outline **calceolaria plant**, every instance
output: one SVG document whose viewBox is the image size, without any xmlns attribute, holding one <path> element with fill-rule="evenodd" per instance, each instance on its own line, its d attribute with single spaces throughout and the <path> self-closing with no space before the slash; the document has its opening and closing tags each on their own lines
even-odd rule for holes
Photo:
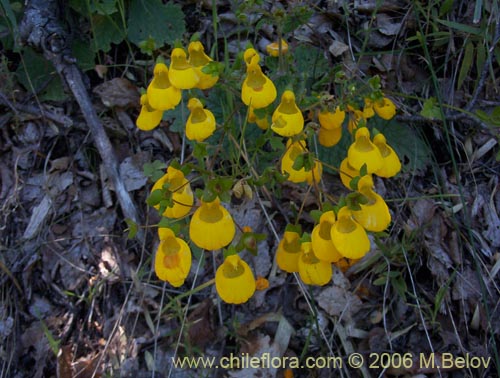
<svg viewBox="0 0 500 378">
<path fill-rule="evenodd" d="M 218 63 L 205 52 L 205 47 L 199 40 L 192 41 L 186 49 L 178 46 L 172 49 L 169 63 L 159 58 L 154 67 L 152 79 L 141 98 L 141 109 L 136 126 L 145 133 L 160 125 L 163 115 L 181 106 L 184 115 L 182 135 L 192 152 L 185 161 L 172 160 L 164 172 L 149 172 L 154 182 L 148 201 L 163 219 L 158 226 L 159 241 L 154 266 L 157 276 L 175 287 L 181 287 L 189 275 L 192 257 L 191 247 L 212 252 L 223 251 L 221 262 L 215 273 L 215 288 L 221 299 L 227 303 L 240 304 L 249 300 L 256 290 L 268 288 L 269 283 L 264 277 L 255 277 L 249 262 L 245 261 L 243 251 L 258 255 L 257 243 L 268 236 L 253 232 L 247 225 L 235 223 L 232 215 L 231 196 L 241 202 L 263 194 L 280 193 L 279 186 L 285 181 L 304 186 L 316 193 L 318 208 L 311 211 L 316 225 L 299 224 L 304 205 L 297 203 L 296 223 L 285 228 L 275 251 L 276 264 L 284 272 L 297 273 L 305 284 L 322 286 L 331 281 L 332 264 L 344 269 L 362 259 L 371 249 L 370 234 L 383 232 L 391 224 L 391 213 L 386 201 L 375 189 L 374 176 L 389 178 L 398 174 L 401 169 L 400 159 L 383 134 L 371 126 L 372 119 L 379 118 L 379 122 L 389 121 L 396 113 L 395 103 L 382 93 L 378 79 L 374 77 L 359 89 L 344 79 L 336 80 L 336 96 L 327 92 L 316 93 L 298 84 L 292 71 L 284 74 L 275 62 L 293 59 L 293 47 L 283 39 L 266 47 L 267 57 L 250 47 L 240 53 L 232 65 Z M 322 183 L 325 168 L 334 169 L 347 191 L 342 195 L 331 195 Z M 317 154 L 318 143 L 325 149 L 342 148 L 345 157 L 337 168 L 322 162 Z M 222 87 L 217 102 L 224 103 L 225 112 L 215 108 L 212 93 Z M 348 147 L 337 147 L 341 138 L 350 141 Z M 255 146 L 250 158 L 247 146 Z"/>
</svg>

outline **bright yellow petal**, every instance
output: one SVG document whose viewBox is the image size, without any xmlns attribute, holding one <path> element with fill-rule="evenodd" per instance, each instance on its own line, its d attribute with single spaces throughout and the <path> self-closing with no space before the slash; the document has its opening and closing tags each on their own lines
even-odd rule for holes
<svg viewBox="0 0 500 378">
<path fill-rule="evenodd" d="M 381 196 L 372 190 L 373 183 L 372 179 L 365 175 L 358 183 L 359 192 L 365 196 L 368 200 L 368 203 L 364 204 L 360 204 L 361 210 L 351 211 L 354 218 L 365 230 L 375 232 L 380 232 L 387 229 L 391 221 L 391 216 L 387 205 Z"/>
<path fill-rule="evenodd" d="M 216 123 L 215 118 L 212 112 L 207 109 L 203 109 L 201 102 L 197 99 L 193 98 L 188 102 L 188 107 L 191 112 L 186 123 L 186 137 L 190 140 L 195 140 L 198 142 L 202 142 L 213 134 L 216 128 Z"/>
<path fill-rule="evenodd" d="M 365 127 L 357 129 L 354 143 L 348 148 L 348 161 L 352 168 L 359 170 L 365 163 L 367 168 L 367 173 L 372 173 L 380 169 L 383 163 L 382 156 L 378 148 L 371 142 L 369 130 Z"/>
<path fill-rule="evenodd" d="M 157 275 L 161 280 L 169 282 L 172 286 L 177 287 L 181 286 L 184 282 L 189 273 L 192 261 L 190 247 L 181 239 L 176 237 L 170 229 L 170 233 L 163 231 L 163 239 L 161 239 L 155 257 L 155 271 Z"/>
<path fill-rule="evenodd" d="M 170 82 L 168 69 L 164 63 L 157 63 L 155 66 L 153 78 L 147 89 L 148 103 L 154 108 L 158 110 L 167 110 L 175 108 L 179 103 L 181 99 L 181 93 L 179 89 L 174 87 Z"/>
<path fill-rule="evenodd" d="M 146 103 L 142 105 L 141 110 L 137 119 L 136 122 L 137 127 L 142 130 L 147 131 L 151 130 L 157 127 L 160 123 L 163 116 L 163 110 L 156 110 L 152 108 L 147 102 L 147 95 L 143 95 L 142 98 L 146 98 L 142 102 Z"/>
<path fill-rule="evenodd" d="M 205 54 L 204 48 L 201 42 L 195 41 L 189 44 L 188 48 L 189 56 L 188 63 L 192 65 L 196 73 L 200 79 L 196 87 L 203 90 L 208 89 L 214 86 L 217 82 L 219 78 L 218 75 L 214 76 L 210 74 L 207 74 L 202 71 L 205 66 L 213 60 L 209 56 Z"/>
<path fill-rule="evenodd" d="M 322 286 L 326 284 L 331 280 L 332 274 L 332 270 L 331 263 L 319 260 L 315 255 L 312 247 L 312 243 L 308 242 L 301 243 L 301 251 L 298 263 L 299 273 L 301 279 L 305 284 Z"/>
<path fill-rule="evenodd" d="M 234 304 L 239 304 L 247 302 L 251 298 L 255 291 L 256 287 L 255 279 L 253 273 L 247 263 L 237 255 L 232 255 L 227 257 L 222 265 L 217 269 L 215 278 L 216 290 L 219 295 L 224 302 Z"/>
<path fill-rule="evenodd" d="M 307 172 L 304 167 L 296 171 L 293 167 L 294 163 L 298 156 L 308 152 L 305 141 L 301 141 L 291 142 L 290 139 L 287 143 L 287 148 L 281 160 L 281 170 L 283 174 L 288 173 L 289 175 L 288 180 L 295 183 L 307 182 L 310 184 L 314 182 L 318 182 L 321 180 L 322 172 L 322 165 L 320 161 L 315 161 L 313 168 Z"/>
<path fill-rule="evenodd" d="M 299 134 L 303 130 L 304 124 L 304 119 L 302 113 L 295 103 L 295 94 L 291 91 L 288 90 L 283 93 L 280 104 L 274 112 L 272 118 L 272 122 L 271 129 L 279 135 L 289 137 Z"/>
<path fill-rule="evenodd" d="M 344 121 L 345 117 L 345 111 L 341 110 L 337 105 L 335 112 L 323 111 L 318 114 L 318 120 L 322 128 L 329 130 L 336 129 L 341 127 Z"/>
<path fill-rule="evenodd" d="M 200 80 L 192 65 L 188 63 L 187 58 L 185 51 L 181 48 L 174 48 L 171 54 L 171 62 L 169 72 L 169 79 L 173 86 L 180 89 L 191 89 L 195 87 Z"/>
<path fill-rule="evenodd" d="M 339 210 L 337 221 L 331 230 L 331 239 L 340 254 L 345 257 L 352 259 L 358 259 L 364 256 L 370 249 L 370 242 L 364 228 L 352 218 L 351 211 L 346 207 L 344 207 Z"/>
<path fill-rule="evenodd" d="M 399 173 L 401 169 L 401 162 L 398 156 L 391 146 L 387 144 L 385 136 L 380 133 L 373 138 L 373 142 L 377 147 L 382 155 L 383 161 L 383 165 L 375 174 L 381 177 L 388 178 L 392 177 Z"/>
<path fill-rule="evenodd" d="M 328 262 L 335 262 L 342 258 L 342 256 L 336 249 L 331 239 L 331 229 L 335 223 L 335 215 L 333 211 L 330 211 L 323 213 L 318 224 L 314 228 L 311 235 L 312 248 L 316 257 L 320 260 Z"/>
<path fill-rule="evenodd" d="M 275 85 L 267 76 L 263 74 L 258 62 L 257 55 L 255 55 L 247 68 L 247 75 L 243 83 L 242 88 L 241 96 L 243 103 L 248 106 L 251 106 L 255 109 L 263 108 L 271 104 L 276 98 L 277 94 Z"/>
<path fill-rule="evenodd" d="M 151 192 L 161 189 L 166 183 L 170 184 L 169 189 L 168 189 L 171 193 L 173 204 L 165 209 L 163 216 L 177 219 L 186 216 L 191 210 L 194 200 L 194 196 L 189 183 L 181 171 L 171 166 L 167 167 L 167 173 L 158 180 L 153 186 Z M 160 205 L 155 205 L 155 209 L 159 209 Z"/>
<path fill-rule="evenodd" d="M 378 116 L 386 120 L 389 120 L 393 118 L 396 113 L 396 107 L 394 103 L 388 98 L 382 98 L 384 99 L 375 102 L 373 106 L 374 106 L 374 109 Z"/>
<path fill-rule="evenodd" d="M 208 250 L 216 250 L 227 246 L 233 239 L 236 231 L 234 222 L 229 212 L 221 205 L 218 197 L 212 202 L 207 202 L 201 201 L 201 206 L 196 210 L 191 219 L 189 229 L 190 239 L 199 247 Z"/>
<path fill-rule="evenodd" d="M 374 104 L 372 100 L 368 98 L 365 98 L 364 101 L 365 104 L 363 110 L 363 117 L 366 119 L 373 117 L 375 115 L 374 108 Z"/>
<path fill-rule="evenodd" d="M 322 146 L 327 147 L 331 147 L 337 145 L 340 140 L 342 136 L 342 128 L 340 127 L 329 130 L 322 127 L 321 126 L 318 132 L 318 141 Z"/>
<path fill-rule="evenodd" d="M 266 46 L 266 50 L 269 55 L 274 57 L 278 57 L 280 55 L 279 44 L 278 42 L 275 42 L 271 43 Z M 282 39 L 281 40 L 281 54 L 283 55 L 287 53 L 288 51 L 288 45 L 286 41 Z"/>
<path fill-rule="evenodd" d="M 359 176 L 360 174 L 359 170 L 356 170 L 352 167 L 350 165 L 347 156 L 341 163 L 339 170 L 340 177 L 342 182 L 345 187 L 351 190 L 350 183 L 353 178 Z"/>
<path fill-rule="evenodd" d="M 276 253 L 276 260 L 278 265 L 280 269 L 289 273 L 298 272 L 298 264 L 299 256 L 301 251 L 300 236 L 297 232 L 285 231 L 284 235 L 278 246 Z"/>
</svg>

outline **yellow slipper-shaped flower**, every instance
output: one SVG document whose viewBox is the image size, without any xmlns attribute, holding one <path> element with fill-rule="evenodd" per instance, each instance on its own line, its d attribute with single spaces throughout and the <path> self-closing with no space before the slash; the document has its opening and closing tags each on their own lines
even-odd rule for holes
<svg viewBox="0 0 500 378">
<path fill-rule="evenodd" d="M 276 255 L 276 259 L 278 266 L 280 269 L 289 273 L 298 272 L 298 262 L 301 250 L 300 236 L 297 232 L 289 231 L 285 231 L 284 235 L 279 244 L 277 250 Z"/>
<path fill-rule="evenodd" d="M 257 51 L 253 48 L 250 48 L 246 49 L 243 56 L 245 63 L 247 67 L 251 64 L 253 57 L 255 56 L 258 57 L 254 59 L 256 59 L 255 62 L 256 63 L 258 64 L 260 60 L 260 57 Z"/>
<path fill-rule="evenodd" d="M 375 174 L 381 177 L 388 178 L 395 176 L 401 169 L 401 164 L 400 160 L 398 156 L 391 146 L 387 144 L 385 136 L 380 133 L 373 138 L 373 142 L 377 147 L 382 155 L 383 161 L 383 165 Z"/>
<path fill-rule="evenodd" d="M 304 124 L 304 118 L 301 111 L 297 106 L 295 100 L 295 96 L 293 92 L 287 89 L 283 94 L 279 105 L 272 115 L 272 122 L 271 129 L 279 135 L 281 136 L 290 137 L 298 134 L 303 130 Z"/>
<path fill-rule="evenodd" d="M 216 128 L 216 122 L 213 113 L 209 110 L 203 108 L 203 104 L 196 98 L 191 98 L 188 103 L 188 109 L 191 111 L 186 123 L 186 137 L 190 140 L 195 140 L 198 142 L 202 142 L 213 134 Z"/>
<path fill-rule="evenodd" d="M 252 296 L 256 289 L 256 283 L 253 273 L 247 263 L 236 254 L 226 257 L 222 265 L 216 271 L 215 279 L 216 291 L 224 302 L 232 304 L 241 304 L 247 302 Z"/>
<path fill-rule="evenodd" d="M 331 239 L 331 229 L 335 223 L 336 220 L 334 211 L 329 211 L 322 214 L 318 224 L 313 229 L 311 236 L 312 248 L 316 257 L 320 260 L 331 263 L 339 260 L 343 257 L 337 250 Z"/>
<path fill-rule="evenodd" d="M 156 274 L 161 280 L 169 282 L 172 286 L 177 287 L 182 286 L 190 271 L 191 263 L 192 262 L 191 251 L 189 247 L 185 241 L 175 236 L 172 230 L 168 228 L 159 228 L 158 230 L 160 241 L 155 258 L 155 270 Z"/>
<path fill-rule="evenodd" d="M 337 214 L 337 221 L 331 229 L 331 239 L 337 250 L 342 256 L 352 259 L 358 259 L 363 257 L 370 249 L 370 242 L 365 230 L 362 226 L 353 219 L 351 211 L 346 207 L 342 207 Z"/>
<path fill-rule="evenodd" d="M 137 119 L 136 122 L 137 127 L 142 130 L 147 131 L 151 130 L 157 127 L 160 123 L 164 112 L 161 110 L 157 110 L 151 107 L 149 103 L 147 94 L 143 94 L 140 99 L 141 106 L 141 110 Z"/>
<path fill-rule="evenodd" d="M 168 166 L 166 174 L 156 181 L 152 188 L 151 192 L 162 189 L 165 184 L 169 184 L 167 191 L 171 192 L 172 204 L 171 206 L 167 207 L 162 216 L 169 218 L 180 218 L 186 216 L 190 211 L 193 205 L 194 197 L 189 181 L 184 176 L 183 172 L 171 166 Z M 158 205 L 153 206 L 158 210 L 161 207 Z"/>
<path fill-rule="evenodd" d="M 332 274 L 332 268 L 331 263 L 324 261 L 318 259 L 313 250 L 311 242 L 305 242 L 301 244 L 301 252 L 298 264 L 300 278 L 305 284 L 322 286 L 326 284 L 331 280 Z"/>
<path fill-rule="evenodd" d="M 200 79 L 195 87 L 203 90 L 208 89 L 212 87 L 216 84 L 219 79 L 218 75 L 205 74 L 202 70 L 207 64 L 213 61 L 205 52 L 202 43 L 198 41 L 194 41 L 189 44 L 188 48 L 189 56 L 188 63 L 192 65 L 196 73 Z"/>
<path fill-rule="evenodd" d="M 193 67 L 187 60 L 187 56 L 185 51 L 181 48 L 174 48 L 171 54 L 171 61 L 169 71 L 169 78 L 172 85 L 180 89 L 191 89 L 196 87 L 200 80 L 198 75 Z"/>
<path fill-rule="evenodd" d="M 359 176 L 360 174 L 359 170 L 357 170 L 350 166 L 349 162 L 347 157 L 345 158 L 344 158 L 340 165 L 339 170 L 339 174 L 342 182 L 345 187 L 351 190 L 350 183 L 353 178 Z"/>
<path fill-rule="evenodd" d="M 379 149 L 371 142 L 369 128 L 363 127 L 357 130 L 355 136 L 355 142 L 348 148 L 348 160 L 351 167 L 358 170 L 366 163 L 367 173 L 373 173 L 382 168 L 383 162 L 382 156 Z"/>
<path fill-rule="evenodd" d="M 207 202 L 201 201 L 201 205 L 192 216 L 190 223 L 189 230 L 190 239 L 200 248 L 208 250 L 216 250 L 225 247 L 233 240 L 235 233 L 235 225 L 233 219 L 228 211 L 222 206 L 218 197 L 213 202 Z"/>
<path fill-rule="evenodd" d="M 363 111 L 362 113 L 364 118 L 367 119 L 372 117 L 375 115 L 374 106 L 374 102 L 369 98 L 365 98 L 364 101 L 364 106 Z"/>
<path fill-rule="evenodd" d="M 367 231 L 378 232 L 384 231 L 389 225 L 391 221 L 391 217 L 388 206 L 380 195 L 373 191 L 373 179 L 369 176 L 363 176 L 358 183 L 358 192 L 364 195 L 368 199 L 368 203 L 364 204 L 359 204 L 362 210 L 353 210 L 352 214 L 355 220 Z"/>
<path fill-rule="evenodd" d="M 255 109 L 263 108 L 271 104 L 276 99 L 277 93 L 275 85 L 267 76 L 263 74 L 261 67 L 258 65 L 259 55 L 254 55 L 247 67 L 247 74 L 242 86 L 241 97 L 244 104 L 248 106 L 251 106 Z"/>
<path fill-rule="evenodd" d="M 181 99 L 181 91 L 172 85 L 169 79 L 169 72 L 167 66 L 163 63 L 156 63 L 154 70 L 154 75 L 152 80 L 147 89 L 148 100 L 151 107 L 158 110 L 169 110 L 175 108 L 179 103 Z"/>
<path fill-rule="evenodd" d="M 281 172 L 289 174 L 288 180 L 295 183 L 307 182 L 310 184 L 321 181 L 322 171 L 322 163 L 316 160 L 315 159 L 313 168 L 308 171 L 306 171 L 304 167 L 298 170 L 293 168 L 296 159 L 302 154 L 308 153 L 305 141 L 299 141 L 293 142 L 290 138 L 287 143 L 287 148 L 281 160 Z"/>
<path fill-rule="evenodd" d="M 266 46 L 266 50 L 269 55 L 273 57 L 279 57 L 280 53 L 279 46 L 279 42 L 272 42 Z M 281 55 L 285 55 L 288 51 L 289 47 L 286 41 L 282 39 L 281 40 Z"/>
<path fill-rule="evenodd" d="M 340 140 L 342 136 L 342 127 L 335 128 L 330 130 L 322 127 L 321 126 L 318 132 L 318 141 L 322 146 L 327 147 L 331 147 L 337 145 Z"/>
<path fill-rule="evenodd" d="M 378 116 L 384 119 L 385 120 L 389 120 L 393 118 L 396 113 L 396 107 L 394 103 L 388 98 L 384 97 L 384 98 L 378 101 L 376 101 L 373 105 L 374 109 Z"/>
<path fill-rule="evenodd" d="M 318 120 L 322 128 L 327 130 L 331 130 L 336 129 L 341 127 L 344 121 L 345 117 L 345 111 L 342 110 L 337 106 L 334 112 L 326 111 L 320 111 L 318 115 Z"/>
</svg>

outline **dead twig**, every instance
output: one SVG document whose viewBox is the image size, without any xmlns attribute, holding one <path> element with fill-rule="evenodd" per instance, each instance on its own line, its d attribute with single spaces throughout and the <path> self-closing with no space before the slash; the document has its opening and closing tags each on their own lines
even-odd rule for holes
<svg viewBox="0 0 500 378">
<path fill-rule="evenodd" d="M 29 0 L 26 6 L 23 19 L 19 27 L 21 42 L 42 51 L 46 59 L 50 60 L 57 71 L 75 98 L 91 131 L 95 143 L 107 172 L 108 177 L 112 182 L 122 210 L 125 217 L 130 219 L 137 223 L 139 219 L 135 206 L 119 174 L 118 162 L 110 141 L 94 108 L 84 84 L 81 73 L 75 64 L 76 60 L 72 57 L 70 49 L 67 43 L 67 32 L 62 26 L 59 19 L 60 6 L 58 0 Z M 145 238 L 140 231 L 137 235 L 141 241 Z"/>
</svg>

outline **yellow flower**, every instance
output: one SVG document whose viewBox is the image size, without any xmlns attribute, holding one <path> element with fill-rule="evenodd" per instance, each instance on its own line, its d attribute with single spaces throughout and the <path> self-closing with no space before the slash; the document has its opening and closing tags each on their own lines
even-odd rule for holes
<svg viewBox="0 0 500 378">
<path fill-rule="evenodd" d="M 311 242 L 305 242 L 301 244 L 301 252 L 298 263 L 299 273 L 301 279 L 305 284 L 322 286 L 326 284 L 331 280 L 332 274 L 332 270 L 331 263 L 324 261 L 318 259 L 313 250 Z"/>
<path fill-rule="evenodd" d="M 396 107 L 394 103 L 388 98 L 384 97 L 384 98 L 374 103 L 374 109 L 378 116 L 386 120 L 389 120 L 393 118 L 396 112 Z"/>
<path fill-rule="evenodd" d="M 346 207 L 342 207 L 337 214 L 337 220 L 331 230 L 331 239 L 340 254 L 345 257 L 352 259 L 358 259 L 364 256 L 370 249 L 370 242 L 364 228 L 352 218 L 351 211 Z"/>
<path fill-rule="evenodd" d="M 156 63 L 154 70 L 154 75 L 152 80 L 147 89 L 148 100 L 151 107 L 158 110 L 167 110 L 175 108 L 179 103 L 181 99 L 181 91 L 172 85 L 169 79 L 169 72 L 167 66 L 163 63 Z"/>
<path fill-rule="evenodd" d="M 203 104 L 196 98 L 191 98 L 188 103 L 188 109 L 191 111 L 186 123 L 186 137 L 190 140 L 195 140 L 198 142 L 202 142 L 214 133 L 216 126 L 215 117 L 211 111 L 203 108 Z"/>
<path fill-rule="evenodd" d="M 280 242 L 277 249 L 276 256 L 276 260 L 278 265 L 280 269 L 289 273 L 298 272 L 298 262 L 301 250 L 300 236 L 297 232 L 289 231 L 285 231 L 283 238 Z"/>
<path fill-rule="evenodd" d="M 254 276 L 248 264 L 236 254 L 226 257 L 222 265 L 217 269 L 215 277 L 215 283 L 217 292 L 224 302 L 234 304 L 241 304 L 246 302 L 251 298 L 254 293 L 256 288 L 256 284 Z"/>
<path fill-rule="evenodd" d="M 331 147 L 336 145 L 340 140 L 342 136 L 342 127 L 335 128 L 330 130 L 320 127 L 319 131 L 318 132 L 318 141 L 322 146 L 327 147 Z"/>
<path fill-rule="evenodd" d="M 364 106 L 363 111 L 362 113 L 364 118 L 367 119 L 372 117 L 375 115 L 374 108 L 374 104 L 372 100 L 368 98 L 365 98 L 364 101 Z"/>
<path fill-rule="evenodd" d="M 310 184 L 321 181 L 322 169 L 322 163 L 316 160 L 315 159 L 313 168 L 308 171 L 306 171 L 304 167 L 298 170 L 293 169 L 294 162 L 300 155 L 304 155 L 309 153 L 307 149 L 305 141 L 299 141 L 293 142 L 290 138 L 287 143 L 287 148 L 281 160 L 281 169 L 282 173 L 288 173 L 289 175 L 288 180 L 295 183 L 299 183 L 307 181 Z"/>
<path fill-rule="evenodd" d="M 385 136 L 380 133 L 373 138 L 373 142 L 377 147 L 382 155 L 383 161 L 383 165 L 379 170 L 375 172 L 378 176 L 387 178 L 395 176 L 401 169 L 401 163 L 399 158 L 395 151 L 387 144 Z"/>
<path fill-rule="evenodd" d="M 244 104 L 248 106 L 251 106 L 255 109 L 263 108 L 271 104 L 276 99 L 277 93 L 275 85 L 267 76 L 263 74 L 261 67 L 258 65 L 259 55 L 253 55 L 247 67 L 247 74 L 242 86 L 241 97 Z"/>
<path fill-rule="evenodd" d="M 320 111 L 318 115 L 318 120 L 322 128 L 329 130 L 336 129 L 341 127 L 344 121 L 345 117 L 345 111 L 341 110 L 337 105 L 335 112 L 325 111 Z"/>
<path fill-rule="evenodd" d="M 355 141 L 348 149 L 348 161 L 351 167 L 357 170 L 359 170 L 365 163 L 367 168 L 367 173 L 372 173 L 382 168 L 383 162 L 382 156 L 379 149 L 371 142 L 369 128 L 363 127 L 356 130 Z"/>
<path fill-rule="evenodd" d="M 359 176 L 360 174 L 359 170 L 357 170 L 350 166 L 347 156 L 341 163 L 339 170 L 340 177 L 343 184 L 346 188 L 351 189 L 350 184 L 351 180 L 355 177 Z"/>
<path fill-rule="evenodd" d="M 280 54 L 279 48 L 279 44 L 278 42 L 274 42 L 272 43 L 271 43 L 266 46 L 266 50 L 269 55 L 274 57 L 278 57 Z M 281 40 L 281 55 L 285 55 L 288 51 L 288 45 L 286 41 L 282 39 Z"/>
<path fill-rule="evenodd" d="M 147 94 L 143 94 L 140 99 L 141 105 L 141 110 L 136 122 L 137 127 L 142 130 L 147 131 L 151 130 L 157 127 L 161 121 L 163 114 L 163 110 L 157 110 L 151 107 L 149 103 Z"/>
<path fill-rule="evenodd" d="M 200 80 L 198 75 L 193 67 L 187 60 L 187 56 L 185 51 L 181 48 L 174 48 L 171 54 L 171 60 L 169 72 L 169 78 L 172 85 L 180 89 L 191 89 L 197 86 Z"/>
<path fill-rule="evenodd" d="M 163 216 L 170 218 L 179 218 L 183 217 L 189 213 L 192 207 L 194 200 L 194 196 L 188 180 L 184 176 L 183 172 L 171 166 L 167 167 L 167 173 L 158 180 L 153 186 L 151 192 L 162 189 L 165 184 L 169 184 L 167 191 L 171 192 L 172 204 L 171 206 L 167 207 L 163 214 Z M 158 205 L 153 206 L 158 210 L 161 207 Z"/>
<path fill-rule="evenodd" d="M 353 110 L 349 112 L 348 129 L 348 130 L 351 134 L 360 127 L 363 122 L 366 126 L 366 119 L 363 114 L 363 112 L 359 110 Z"/>
<path fill-rule="evenodd" d="M 337 261 L 342 258 L 342 257 L 335 247 L 331 239 L 331 229 L 335 223 L 335 214 L 333 211 L 329 211 L 322 214 L 318 224 L 313 229 L 311 236 L 312 248 L 316 257 L 320 260 L 332 263 Z"/>
<path fill-rule="evenodd" d="M 257 63 L 260 61 L 260 57 L 258 53 L 255 49 L 251 48 L 247 48 L 249 49 L 246 49 L 243 56 L 245 63 L 247 66 L 250 65 L 254 56 L 258 56 L 257 57 L 255 62 Z"/>
<path fill-rule="evenodd" d="M 249 123 L 256 123 L 259 128 L 263 130 L 267 130 L 269 127 L 269 123 L 268 116 L 266 115 L 262 118 L 258 118 L 254 112 L 254 108 L 250 106 L 248 109 L 248 115 L 247 119 Z"/>
<path fill-rule="evenodd" d="M 389 225 L 391 221 L 391 216 L 387 205 L 380 195 L 373 191 L 373 179 L 369 176 L 363 176 L 358 183 L 358 192 L 364 195 L 369 202 L 365 204 L 359 204 L 362 210 L 355 210 L 351 212 L 354 218 L 365 230 L 375 232 L 380 232 L 386 229 Z"/>
<path fill-rule="evenodd" d="M 156 274 L 161 280 L 169 282 L 172 286 L 177 287 L 181 286 L 184 282 L 190 270 L 192 258 L 191 255 L 191 250 L 185 241 L 175 236 L 172 230 L 168 228 L 159 228 L 158 230 L 160 241 L 155 258 L 155 270 Z"/>
<path fill-rule="evenodd" d="M 191 219 L 189 229 L 190 238 L 194 244 L 201 248 L 208 250 L 216 250 L 226 246 L 233 240 L 236 231 L 234 222 L 230 214 L 220 203 L 220 199 L 217 197 L 213 202 L 207 202 L 201 201 L 201 206 L 196 210 Z"/>
<path fill-rule="evenodd" d="M 207 89 L 212 87 L 216 84 L 219 79 L 218 75 L 214 76 L 211 74 L 207 74 L 202 71 L 203 67 L 204 67 L 213 60 L 205 53 L 203 44 L 198 41 L 194 41 L 189 44 L 188 48 L 189 56 L 188 63 L 192 65 L 196 73 L 200 79 L 196 87 L 200 89 Z"/>
<path fill-rule="evenodd" d="M 303 130 L 304 124 L 304 118 L 301 111 L 297 106 L 295 100 L 295 96 L 293 92 L 287 89 L 283 94 L 279 105 L 272 115 L 272 122 L 271 129 L 279 135 L 289 137 L 299 134 Z"/>
</svg>

